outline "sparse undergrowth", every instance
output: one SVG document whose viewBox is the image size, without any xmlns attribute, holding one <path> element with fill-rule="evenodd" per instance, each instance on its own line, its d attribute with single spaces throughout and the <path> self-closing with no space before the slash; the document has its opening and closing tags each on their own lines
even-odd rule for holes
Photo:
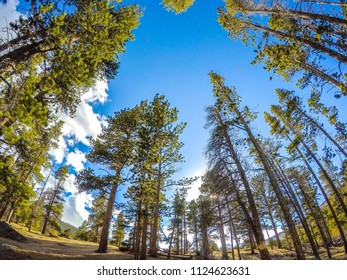
<svg viewBox="0 0 347 280">
<path fill-rule="evenodd" d="M 38 260 L 43 260 L 64 259 L 68 260 L 79 259 L 109 259 L 128 260 L 133 259 L 133 255 L 129 252 L 120 251 L 116 246 L 109 245 L 109 252 L 106 254 L 100 254 L 95 252 L 98 246 L 97 243 L 75 240 L 62 237 L 52 237 L 36 232 L 28 232 L 26 227 L 16 224 L 11 224 L 12 227 L 21 234 L 28 238 L 31 242 L 24 243 L 6 238 L 0 238 L 0 259 L 19 260 L 27 259 Z M 295 252 L 284 249 L 275 249 L 269 249 L 272 258 L 276 260 L 290 260 L 295 259 Z M 257 260 L 261 258 L 259 254 L 256 250 L 256 254 L 250 254 L 250 249 L 246 248 L 241 250 L 241 257 L 245 260 Z M 331 249 L 334 259 L 347 260 L 347 255 L 344 254 L 343 247 L 337 247 Z M 221 255 L 220 252 L 213 252 L 213 259 L 220 259 Z M 327 259 L 326 254 L 321 247 L 321 259 Z M 159 259 L 166 259 L 166 255 L 160 254 Z M 313 256 L 308 254 L 308 259 L 313 259 Z M 229 258 L 232 259 L 231 251 L 229 251 Z M 237 259 L 237 253 L 235 249 L 235 255 Z M 184 259 L 183 257 L 179 259 Z"/>
</svg>

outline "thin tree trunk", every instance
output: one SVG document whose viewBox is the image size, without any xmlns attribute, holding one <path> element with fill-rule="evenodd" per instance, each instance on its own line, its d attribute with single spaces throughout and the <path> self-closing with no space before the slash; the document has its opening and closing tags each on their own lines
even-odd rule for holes
<svg viewBox="0 0 347 280">
<path fill-rule="evenodd" d="M 57 193 L 57 188 L 58 184 L 53 191 L 52 196 L 51 194 L 51 198 L 48 205 L 49 207 L 47 211 L 45 216 L 44 223 L 41 234 L 45 234 L 45 232 L 47 228 L 51 212 L 52 211 L 51 208 L 52 207 L 56 197 Z"/>
<path fill-rule="evenodd" d="M 313 207 L 310 202 L 306 192 L 303 189 L 299 183 L 298 182 L 298 186 L 305 201 L 316 224 L 320 233 L 324 246 L 326 249 L 329 260 L 330 259 L 332 258 L 331 253 L 329 247 L 329 243 L 320 221 L 319 220 L 316 214 L 315 208 L 314 210 Z M 316 243 L 318 244 L 317 240 Z M 313 230 L 312 231 L 313 233 Z"/>
<path fill-rule="evenodd" d="M 34 208 L 31 214 L 31 218 L 29 222 L 28 229 L 29 233 L 30 232 L 32 227 L 33 221 L 34 217 L 35 219 L 36 212 L 43 195 L 45 189 L 49 179 L 53 170 L 53 168 L 51 168 L 49 173 L 45 181 L 39 196 L 36 203 L 35 204 Z"/>
<path fill-rule="evenodd" d="M 332 205 L 321 183 L 311 166 L 308 162 L 306 158 L 299 148 L 297 146 L 296 150 L 312 175 L 315 181 L 327 204 L 335 222 L 344 245 L 345 254 L 347 254 L 347 240 L 343 230 L 340 222 Z M 291 143 L 292 141 L 288 134 L 286 134 L 286 136 Z"/>
<path fill-rule="evenodd" d="M 188 252 L 188 246 L 187 242 L 188 244 L 187 233 L 187 226 L 186 217 L 185 208 L 184 210 L 183 224 L 183 228 L 184 242 L 184 254 L 187 254 Z"/>
<path fill-rule="evenodd" d="M 242 123 L 246 131 L 248 136 L 259 156 L 260 160 L 262 163 L 271 185 L 272 186 L 282 211 L 290 233 L 291 237 L 292 237 L 297 256 L 298 260 L 299 259 L 305 260 L 305 254 L 302 247 L 299 237 L 296 230 L 295 224 L 291 216 L 289 208 L 285 201 L 283 194 L 274 174 L 263 150 L 254 136 L 252 132 L 240 111 L 235 107 L 235 110 L 234 110 Z M 229 101 L 233 103 L 230 97 L 229 96 Z"/>
<path fill-rule="evenodd" d="M 252 231 L 256 237 L 256 241 L 258 244 L 258 248 L 262 259 L 266 260 L 271 259 L 271 257 L 266 246 L 265 241 L 262 230 L 259 215 L 255 203 L 254 199 L 249 186 L 249 192 L 247 195 L 248 201 L 249 203 L 253 201 L 252 205 L 253 205 L 254 209 L 250 207 L 253 215 L 253 219 L 250 215 L 239 191 L 236 185 L 236 183 L 231 172 L 224 161 L 223 161 L 225 169 L 227 170 L 231 183 L 231 187 L 235 194 L 236 194 L 236 198 L 250 227 Z M 244 170 L 243 172 L 246 184 L 248 184 L 247 178 L 245 176 Z M 254 219 L 257 219 L 259 222 L 255 223 Z M 240 170 L 243 170 L 242 166 Z"/>
<path fill-rule="evenodd" d="M 227 131 L 224 129 L 223 131 L 224 137 L 230 153 L 236 165 L 245 189 L 247 198 L 252 215 L 253 219 L 253 222 L 249 224 L 251 228 L 254 233 L 260 254 L 262 259 L 267 260 L 272 259 L 267 249 L 261 226 L 259 215 L 255 201 L 245 172 L 240 161 Z M 226 128 L 225 124 L 218 110 L 214 110 L 216 115 L 220 126 Z"/>
<path fill-rule="evenodd" d="M 340 62 L 347 63 L 347 56 L 344 55 L 334 50 L 324 46 L 315 41 L 287 33 L 278 30 L 274 30 L 265 26 L 258 25 L 251 22 L 245 22 L 244 20 L 245 25 L 249 28 L 255 28 L 261 30 L 281 39 L 282 38 L 294 41 L 300 43 L 305 46 L 312 48 L 325 54 L 335 59 Z"/>
<path fill-rule="evenodd" d="M 135 236 L 135 240 L 134 255 L 134 259 L 137 260 L 139 259 L 140 247 L 141 225 L 142 226 L 141 222 L 142 220 L 142 201 L 141 199 L 138 203 L 137 214 L 137 219 Z"/>
<path fill-rule="evenodd" d="M 173 223 L 172 230 L 172 231 L 169 242 L 169 246 L 167 258 L 170 259 L 171 257 L 171 252 L 173 240 L 175 228 L 174 224 Z M 175 220 L 177 219 L 177 215 L 175 213 Z"/>
<path fill-rule="evenodd" d="M 202 256 L 204 259 L 208 259 L 210 258 L 209 249 L 208 235 L 207 230 L 208 230 L 205 217 L 205 210 L 203 206 L 201 206 L 201 223 L 202 241 Z"/>
<path fill-rule="evenodd" d="M 286 230 L 285 225 L 283 220 L 281 218 L 281 222 L 280 220 L 283 229 L 284 235 L 288 245 L 288 248 L 291 252 L 292 248 L 291 245 L 291 241 L 286 232 Z"/>
<path fill-rule="evenodd" d="M 313 253 L 316 259 L 320 259 L 319 251 L 314 240 L 313 235 L 310 230 L 309 226 L 307 222 L 305 214 L 303 212 L 300 204 L 295 193 L 294 192 L 282 168 L 278 165 L 276 167 L 273 163 L 273 169 L 276 175 L 283 184 L 284 189 L 288 192 L 288 196 L 290 199 L 298 216 L 306 234 L 311 247 Z M 272 163 L 269 159 L 269 163 L 271 164 Z M 278 168 L 279 172 L 276 172 Z"/>
<path fill-rule="evenodd" d="M 141 238 L 141 242 L 140 259 L 142 260 L 146 260 L 147 256 L 147 237 L 148 219 L 148 214 L 149 204 L 146 200 L 145 204 L 145 208 L 143 218 Z"/>
<path fill-rule="evenodd" d="M 252 255 L 256 254 L 255 250 L 255 246 L 253 237 L 252 232 L 249 226 L 248 229 L 248 234 L 250 246 L 251 252 L 250 254 Z"/>
<path fill-rule="evenodd" d="M 267 234 L 268 240 L 268 244 L 270 244 L 270 248 L 273 249 L 273 245 L 271 243 L 271 239 L 269 234 L 268 229 L 265 222 L 263 222 L 264 226 L 265 229 Z"/>
<path fill-rule="evenodd" d="M 228 253 L 226 243 L 224 228 L 223 220 L 222 215 L 222 211 L 219 199 L 218 200 L 217 205 L 218 209 L 219 221 L 219 227 L 220 237 L 222 249 L 222 259 L 224 260 L 228 260 Z"/>
<path fill-rule="evenodd" d="M 240 251 L 239 241 L 238 239 L 236 230 L 235 225 L 233 219 L 230 220 L 233 232 L 235 236 L 235 242 L 236 242 L 238 257 L 240 261 L 242 259 Z"/>
<path fill-rule="evenodd" d="M 270 221 L 273 229 L 275 233 L 275 236 L 278 249 L 281 249 L 282 247 L 277 228 L 272 212 L 271 207 L 267 198 L 264 192 L 263 194 L 263 198 L 268 211 Z"/>
<path fill-rule="evenodd" d="M 157 243 L 159 226 L 159 211 L 160 197 L 162 181 L 161 178 L 161 160 L 158 167 L 157 182 L 156 196 L 155 201 L 153 219 L 153 225 L 151 233 L 150 246 L 150 253 L 152 257 L 157 257 L 158 255 L 157 251 L 158 251 Z"/>
<path fill-rule="evenodd" d="M 228 211 L 229 221 L 229 229 L 230 235 L 231 247 L 232 255 L 232 259 L 235 260 L 234 246 L 233 243 L 233 234 L 234 236 L 232 225 L 232 219 L 234 218 L 232 218 L 230 206 L 228 202 L 227 196 L 226 195 L 225 199 Z"/>
</svg>

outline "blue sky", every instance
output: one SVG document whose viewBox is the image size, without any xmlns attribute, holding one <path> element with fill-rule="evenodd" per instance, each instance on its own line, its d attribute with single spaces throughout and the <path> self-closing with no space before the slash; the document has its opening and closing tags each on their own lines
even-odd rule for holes
<svg viewBox="0 0 347 280">
<path fill-rule="evenodd" d="M 122 55 L 119 73 L 114 80 L 109 83 L 109 97 L 110 101 L 96 109 L 105 114 L 110 114 L 115 110 L 136 105 L 143 99 L 152 99 L 157 92 L 166 95 L 171 104 L 179 109 L 180 120 L 189 123 L 182 137 L 182 141 L 186 144 L 183 150 L 187 162 L 182 173 L 185 176 L 193 172 L 203 169 L 205 165 L 203 150 L 209 133 L 203 127 L 205 123 L 205 107 L 214 104 L 208 74 L 212 70 L 226 77 L 228 85 L 235 85 L 242 97 L 244 103 L 258 111 L 262 111 L 275 101 L 274 88 L 279 87 L 283 84 L 280 79 L 269 80 L 270 75 L 259 66 L 249 65 L 254 55 L 252 48 L 246 48 L 242 43 L 230 40 L 225 31 L 221 28 L 216 20 L 216 8 L 224 3 L 220 1 L 198 1 L 185 13 L 177 15 L 166 11 L 158 1 L 135 1 L 146 8 L 140 26 L 135 32 L 136 40 L 127 44 L 127 53 Z"/>
<path fill-rule="evenodd" d="M 74 173 L 87 164 L 84 153 L 89 149 L 88 137 L 95 137 L 100 131 L 105 117 L 120 109 L 132 107 L 146 99 L 152 100 L 156 93 L 164 94 L 172 105 L 180 111 L 179 120 L 188 124 L 181 138 L 185 145 L 182 150 L 186 162 L 180 165 L 181 171 L 177 174 L 176 178 L 198 175 L 205 169 L 206 164 L 203 152 L 208 139 L 208 131 L 204 129 L 205 121 L 205 108 L 214 103 L 208 73 L 213 70 L 226 78 L 226 84 L 235 86 L 244 104 L 259 112 L 258 119 L 253 127 L 266 136 L 269 130 L 263 119 L 263 112 L 268 111 L 271 104 L 277 103 L 275 88 L 295 89 L 293 84 L 286 83 L 277 76 L 270 80 L 271 73 L 266 72 L 261 65 L 251 65 L 250 63 L 254 57 L 254 48 L 245 46 L 239 41 L 232 41 L 218 24 L 216 8 L 225 4 L 220 0 L 196 0 L 194 5 L 185 13 L 177 15 L 165 10 L 158 0 L 139 0 L 131 1 L 123 0 L 124 4 L 137 3 L 145 10 L 139 28 L 134 31 L 136 41 L 131 41 L 126 45 L 127 52 L 121 55 L 119 74 L 107 84 L 100 83 L 84 97 L 75 118 L 61 116 L 66 122 L 64 129 L 64 138 L 61 139 L 59 149 L 51 152 L 58 164 L 65 163 L 70 165 L 72 173 L 67 184 L 67 191 L 72 194 L 67 199 L 63 220 L 78 226 L 88 214 L 84 209 L 85 203 L 90 203 L 92 199 L 90 195 L 78 193 L 74 183 Z M 19 1 L 9 0 L 6 6 L 0 6 L 0 24 L 4 24 L 3 18 L 12 19 L 19 15 L 12 10 Z M 197 194 L 198 182 L 191 192 L 191 197 Z M 20 1 L 19 11 L 23 11 L 25 1 Z M 344 99 L 340 104 L 347 105 Z M 334 103 L 335 99 L 327 98 Z M 117 200 L 122 199 L 119 194 Z"/>
</svg>

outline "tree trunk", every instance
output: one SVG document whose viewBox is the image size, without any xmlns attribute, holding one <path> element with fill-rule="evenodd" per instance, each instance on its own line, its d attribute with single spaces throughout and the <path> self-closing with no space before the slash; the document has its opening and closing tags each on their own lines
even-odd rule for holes
<svg viewBox="0 0 347 280">
<path fill-rule="evenodd" d="M 312 48 L 329 56 L 335 59 L 340 62 L 347 63 L 347 56 L 344 55 L 334 50 L 324 46 L 324 45 L 318 43 L 318 41 L 315 41 L 287 33 L 278 30 L 274 30 L 270 28 L 249 22 L 244 22 L 248 28 L 253 28 L 261 30 L 270 34 L 280 39 L 282 38 L 297 42 L 305 46 Z"/>
<path fill-rule="evenodd" d="M 146 200 L 145 204 L 145 208 L 143 218 L 141 238 L 141 242 L 140 259 L 142 260 L 146 260 L 147 256 L 147 237 L 148 219 L 148 214 L 149 204 Z"/>
<path fill-rule="evenodd" d="M 157 184 L 155 201 L 153 219 L 153 224 L 151 232 L 150 247 L 150 253 L 152 257 L 157 257 L 158 255 L 157 251 L 158 251 L 157 243 L 159 226 L 159 211 L 160 197 L 162 181 L 161 178 L 161 160 L 159 163 L 158 169 L 157 180 Z"/>
<path fill-rule="evenodd" d="M 187 228 L 186 215 L 185 210 L 184 208 L 183 224 L 183 234 L 184 244 L 184 248 L 183 253 L 186 254 L 188 253 L 188 245 L 187 232 Z"/>
<path fill-rule="evenodd" d="M 326 249 L 329 260 L 330 259 L 332 258 L 331 253 L 329 247 L 329 243 L 327 238 L 320 221 L 316 214 L 316 212 L 312 205 L 311 204 L 306 192 L 303 189 L 299 183 L 298 182 L 298 186 L 305 201 L 316 224 L 320 233 L 324 246 Z M 317 241 L 316 242 L 318 245 Z M 312 231 L 313 233 L 313 230 Z"/>
<path fill-rule="evenodd" d="M 142 220 L 142 201 L 141 199 L 138 203 L 137 212 L 137 219 L 135 235 L 135 239 L 134 254 L 134 259 L 137 260 L 139 259 L 140 247 L 141 225 L 142 226 L 141 222 Z"/>
<path fill-rule="evenodd" d="M 2 219 L 8 207 L 9 203 L 9 199 L 8 199 L 2 209 L 0 213 L 0 221 Z"/>
<path fill-rule="evenodd" d="M 267 198 L 264 192 L 263 194 L 263 198 L 268 211 L 269 218 L 273 229 L 275 233 L 275 236 L 278 249 L 281 249 L 282 247 L 277 228 L 272 212 L 271 207 Z"/>
<path fill-rule="evenodd" d="M 223 220 L 222 215 L 222 210 L 221 208 L 219 198 L 217 204 L 218 202 L 217 208 L 218 206 L 219 223 L 219 227 L 220 237 L 222 249 L 222 259 L 224 260 L 228 260 L 228 253 L 226 243 L 224 228 Z"/>
<path fill-rule="evenodd" d="M 249 226 L 248 229 L 248 234 L 250 246 L 251 252 L 250 254 L 252 255 L 256 254 L 255 250 L 255 246 L 253 237 L 252 232 Z"/>
<path fill-rule="evenodd" d="M 108 239 L 110 227 L 111 220 L 112 218 L 112 214 L 114 207 L 115 200 L 118 184 L 118 182 L 114 182 L 112 186 L 110 194 L 107 205 L 104 221 L 103 223 L 102 230 L 100 238 L 99 246 L 96 252 L 99 253 L 107 253 L 108 245 Z M 117 171 L 116 178 L 120 178 L 120 171 Z"/>
<path fill-rule="evenodd" d="M 233 243 L 233 235 L 236 233 L 233 233 L 232 222 L 232 218 L 230 206 L 228 202 L 228 199 L 226 195 L 225 199 L 228 211 L 229 221 L 229 227 L 230 237 L 231 247 L 232 255 L 232 259 L 235 260 L 234 246 Z"/>
<path fill-rule="evenodd" d="M 330 201 L 320 181 L 309 163 L 304 155 L 298 147 L 297 146 L 296 150 L 302 159 L 308 169 L 312 175 L 316 183 L 326 202 L 335 222 L 344 245 L 345 254 L 347 254 L 347 240 L 343 230 L 340 222 L 336 214 L 335 210 Z M 292 141 L 288 134 L 286 134 L 286 136 L 291 143 Z"/>
<path fill-rule="evenodd" d="M 293 190 L 284 172 L 280 166 L 278 164 L 277 166 L 273 165 L 273 169 L 275 174 L 283 184 L 284 189 L 288 192 L 287 194 L 291 201 L 303 227 L 306 234 L 311 247 L 313 253 L 316 259 L 320 259 L 319 251 L 314 240 L 312 232 L 311 232 L 304 213 L 303 214 L 302 208 L 298 200 L 296 195 Z M 269 163 L 271 164 L 272 163 L 269 159 Z M 278 169 L 281 171 L 277 172 L 277 170 Z"/>
<path fill-rule="evenodd" d="M 270 236 L 268 230 L 268 229 L 265 222 L 263 222 L 264 226 L 265 229 L 267 234 L 268 240 L 268 244 L 270 244 L 270 248 L 273 249 L 273 247 Z"/>
<path fill-rule="evenodd" d="M 252 214 L 253 220 L 250 224 L 251 228 L 254 233 L 260 254 L 262 259 L 267 260 L 272 259 L 266 247 L 265 241 L 262 230 L 259 215 L 253 195 L 245 172 L 240 161 L 227 131 L 224 129 L 223 131 L 224 137 L 230 153 L 236 165 L 245 189 L 250 209 Z M 222 119 L 220 115 L 219 111 L 215 110 L 216 115 L 220 126 L 226 128 L 225 124 Z"/>
<path fill-rule="evenodd" d="M 281 223 L 285 238 L 287 242 L 288 246 L 288 250 L 291 251 L 292 249 L 291 245 L 291 241 L 289 237 L 288 236 L 286 231 L 287 231 L 285 227 L 284 221 L 281 219 L 280 223 L 281 221 Z"/>
<path fill-rule="evenodd" d="M 246 220 L 255 236 L 256 236 L 256 242 L 259 243 L 258 246 L 259 251 L 262 259 L 271 259 L 271 257 L 266 246 L 265 241 L 262 230 L 259 216 L 252 193 L 248 193 L 250 196 L 248 200 L 253 200 L 253 204 L 254 209 L 251 208 L 252 213 L 253 215 L 253 219 L 250 215 L 238 189 L 236 185 L 236 183 L 231 172 L 224 161 L 223 161 L 225 169 L 228 172 L 231 183 L 231 187 L 236 196 L 237 201 L 241 208 L 246 219 Z M 259 224 L 255 225 L 254 218 L 255 220 L 254 215 L 258 218 Z M 247 178 L 243 177 L 246 178 L 246 183 L 248 183 Z M 243 170 L 242 166 L 241 165 L 241 170 Z M 250 187 L 249 190 L 250 192 Z"/>
<path fill-rule="evenodd" d="M 167 258 L 170 259 L 171 257 L 171 252 L 173 240 L 175 228 L 174 224 L 173 223 L 172 230 L 172 231 L 169 242 L 169 246 Z M 175 221 L 177 217 L 175 213 Z"/>
<path fill-rule="evenodd" d="M 208 230 L 205 218 L 206 215 L 205 214 L 204 207 L 201 206 L 201 224 L 202 242 L 202 257 L 207 260 L 208 259 L 210 258 L 209 249 L 208 234 L 207 232 Z"/>
<path fill-rule="evenodd" d="M 242 259 L 240 251 L 239 241 L 238 239 L 236 230 L 235 225 L 233 219 L 230 220 L 233 232 L 235 236 L 235 240 L 237 248 L 238 256 L 239 260 L 241 260 Z"/>
<path fill-rule="evenodd" d="M 53 170 L 53 168 L 51 168 L 49 173 L 45 181 L 39 196 L 31 214 L 31 216 L 28 227 L 28 230 L 30 233 L 33 222 L 34 218 L 35 218 L 36 212 L 41 200 L 45 189 L 51 174 Z"/>
<path fill-rule="evenodd" d="M 298 234 L 296 230 L 295 224 L 291 216 L 289 208 L 285 201 L 283 194 L 269 163 L 263 150 L 254 136 L 252 132 L 240 111 L 235 107 L 235 110 L 234 110 L 242 123 L 256 151 L 268 177 L 271 185 L 272 186 L 282 211 L 290 233 L 291 237 L 292 237 L 297 256 L 298 260 L 299 259 L 305 260 L 305 256 Z M 233 102 L 230 97 L 229 96 L 229 101 Z"/>
</svg>

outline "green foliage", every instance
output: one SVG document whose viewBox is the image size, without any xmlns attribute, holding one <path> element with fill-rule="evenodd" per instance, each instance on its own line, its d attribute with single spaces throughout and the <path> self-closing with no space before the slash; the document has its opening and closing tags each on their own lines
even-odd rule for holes
<svg viewBox="0 0 347 280">
<path fill-rule="evenodd" d="M 172 11 L 176 13 L 177 14 L 187 11 L 188 8 L 193 5 L 193 4 L 195 0 L 162 0 L 162 2 L 165 7 L 168 11 Z"/>
<path fill-rule="evenodd" d="M 87 228 L 87 223 L 88 223 L 87 221 L 83 221 L 82 225 L 78 228 L 74 237 L 75 239 L 79 240 L 88 241 L 89 239 L 89 234 Z"/>
<path fill-rule="evenodd" d="M 113 235 L 113 241 L 116 246 L 120 247 L 120 246 L 123 242 L 125 235 L 125 229 L 127 226 L 124 213 L 122 212 L 120 212 L 117 216 L 117 218 L 114 226 Z"/>
<path fill-rule="evenodd" d="M 16 34 L 16 38 L 3 40 L 0 45 L 0 149 L 2 153 L 0 157 L 0 205 L 14 204 L 21 205 L 30 194 L 28 193 L 34 184 L 43 181 L 41 172 L 50 162 L 48 151 L 57 145 L 63 123 L 56 119 L 63 112 L 73 116 L 83 93 L 99 79 L 107 80 L 113 78 L 118 68 L 119 55 L 124 52 L 126 42 L 134 39 L 132 32 L 139 24 L 139 19 L 142 13 L 137 5 L 128 6 L 116 4 L 106 0 L 89 1 L 73 1 L 39 0 L 30 2 L 31 7 L 30 12 L 15 22 L 9 24 L 9 28 Z M 46 208 L 46 212 L 54 212 L 59 216 L 61 211 L 58 207 L 51 205 Z M 61 181 L 65 180 L 66 174 L 57 174 Z M 25 219 L 22 212 L 17 213 Z"/>
<path fill-rule="evenodd" d="M 70 239 L 74 238 L 73 237 L 73 234 L 71 229 L 66 229 L 63 231 L 64 232 L 60 234 L 60 236 Z"/>
<path fill-rule="evenodd" d="M 295 77 L 298 81 L 297 85 L 301 88 L 311 86 L 314 92 L 324 92 L 327 84 L 334 87 L 336 98 L 347 94 L 347 81 L 340 66 L 347 63 L 346 43 L 344 39 L 346 35 L 346 22 L 341 13 L 329 8 L 325 9 L 312 9 L 310 3 L 301 3 L 300 9 L 292 6 L 288 3 L 280 4 L 267 1 L 260 3 L 253 1 L 226 0 L 224 8 L 218 8 L 218 22 L 228 32 L 229 37 L 241 39 L 243 43 L 253 45 L 257 44 L 256 57 L 252 63 L 264 63 L 266 70 L 282 76 L 286 81 L 290 81 Z"/>
<path fill-rule="evenodd" d="M 119 246 L 119 250 L 122 251 L 128 251 L 130 249 L 130 245 L 129 242 L 127 242 L 123 241 Z"/>
</svg>

